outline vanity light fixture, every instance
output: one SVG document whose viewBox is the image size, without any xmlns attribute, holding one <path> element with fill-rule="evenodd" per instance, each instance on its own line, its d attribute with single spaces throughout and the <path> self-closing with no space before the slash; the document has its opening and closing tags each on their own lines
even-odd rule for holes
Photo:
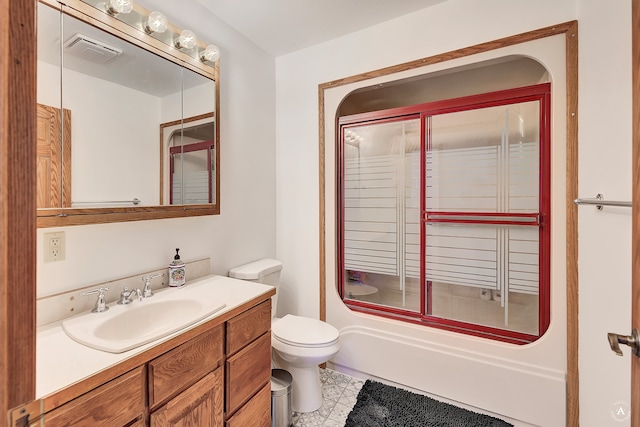
<svg viewBox="0 0 640 427">
<path fill-rule="evenodd" d="M 158 11 L 154 11 L 150 13 L 144 26 L 145 31 L 147 34 L 158 33 L 163 33 L 167 30 L 168 24 L 167 17 L 166 19 L 165 15 Z"/>
<path fill-rule="evenodd" d="M 163 13 L 157 10 L 151 11 L 132 0 L 78 0 L 95 8 L 159 41 L 164 44 L 179 50 L 181 54 L 186 55 L 208 66 L 216 66 L 221 54 L 219 48 L 213 44 L 207 45 L 204 41 L 198 40 L 194 32 L 187 30 L 182 30 L 171 23 Z"/>
<path fill-rule="evenodd" d="M 220 56 L 220 51 L 218 47 L 215 45 L 211 44 L 207 46 L 205 50 L 201 52 L 200 57 L 201 61 L 203 62 L 207 61 L 212 62 L 214 62 L 218 60 Z"/>
<path fill-rule="evenodd" d="M 197 42 L 196 36 L 192 31 L 188 30 L 183 30 L 178 37 L 174 40 L 174 46 L 178 49 L 188 49 L 188 50 L 192 49 L 196 46 Z"/>
<path fill-rule="evenodd" d="M 133 0 L 109 0 L 106 4 L 106 12 L 113 16 L 123 13 L 126 14 L 131 12 L 133 9 Z"/>
</svg>

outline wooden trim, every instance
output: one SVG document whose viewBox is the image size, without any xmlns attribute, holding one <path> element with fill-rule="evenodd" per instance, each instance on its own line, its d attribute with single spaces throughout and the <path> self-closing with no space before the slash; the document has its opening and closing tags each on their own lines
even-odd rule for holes
<svg viewBox="0 0 640 427">
<path fill-rule="evenodd" d="M 211 215 L 216 215 L 220 213 L 220 208 L 219 204 L 206 204 L 204 205 L 187 205 L 139 207 L 123 208 L 97 208 L 75 209 L 65 209 L 64 215 L 52 214 L 47 215 L 47 212 L 38 211 L 37 227 L 42 228 L 83 225 L 145 220 L 163 219 L 189 217 Z"/>
<path fill-rule="evenodd" d="M 640 329 L 640 241 L 638 237 L 640 233 L 640 0 L 632 0 L 632 292 L 632 327 Z M 631 379 L 631 426 L 640 425 L 640 357 L 631 357 L 632 368 Z"/>
<path fill-rule="evenodd" d="M 34 398 L 35 394 L 35 351 L 36 249 L 35 217 L 36 205 L 36 146 L 35 142 L 36 92 L 36 60 L 35 43 L 36 37 L 35 2 L 20 0 L 0 0 L 0 73 L 1 79 L 0 96 L 0 329 L 0 408 L 4 420 L 9 409 Z"/>
<path fill-rule="evenodd" d="M 566 259 L 567 355 L 567 387 L 566 391 L 567 427 L 577 427 L 579 423 L 579 387 L 578 354 L 579 334 L 578 311 L 579 306 L 578 297 L 578 208 L 573 202 L 578 196 L 578 24 L 575 20 L 565 33 L 566 53 L 566 217 Z"/>
<path fill-rule="evenodd" d="M 384 68 L 320 84 L 318 90 L 323 91 L 331 88 L 366 80 L 388 75 L 447 61 L 506 47 L 539 39 L 569 32 L 574 25 L 578 25 L 575 20 L 564 23 L 535 30 L 529 32 L 503 38 L 456 50 Z"/>
<path fill-rule="evenodd" d="M 324 86 L 327 84 L 321 84 L 318 88 L 318 100 L 319 138 L 319 296 L 320 300 L 319 313 L 319 319 L 326 322 L 326 251 L 325 253 L 326 242 L 325 238 L 326 232 L 326 224 L 325 220 L 326 214 L 325 193 L 325 112 L 324 91 L 332 86 Z"/>
<path fill-rule="evenodd" d="M 320 320 L 326 320 L 326 229 L 325 218 L 326 214 L 325 193 L 325 91 L 336 87 L 426 66 L 543 38 L 564 34 L 566 43 L 566 87 L 567 125 L 566 148 L 567 152 L 566 167 L 567 188 L 566 193 L 566 221 L 567 331 L 567 426 L 578 426 L 579 420 L 578 355 L 578 331 L 577 208 L 572 201 L 577 197 L 578 141 L 578 24 L 576 20 L 539 29 L 420 59 L 320 84 L 318 90 L 319 134 L 319 270 Z"/>
<path fill-rule="evenodd" d="M 160 124 L 161 132 L 164 128 L 174 126 L 181 125 L 201 120 L 208 118 L 213 118 L 215 114 L 214 112 L 209 112 L 211 113 L 206 113 L 199 115 L 176 120 Z"/>
<path fill-rule="evenodd" d="M 62 130 L 63 134 L 60 136 L 62 139 L 62 172 L 61 176 L 62 180 L 62 193 L 60 198 L 62 207 L 70 207 L 72 202 L 71 198 L 72 192 L 71 182 L 72 158 L 72 154 L 71 113 L 70 109 L 62 109 L 61 119 L 62 121 Z"/>
</svg>

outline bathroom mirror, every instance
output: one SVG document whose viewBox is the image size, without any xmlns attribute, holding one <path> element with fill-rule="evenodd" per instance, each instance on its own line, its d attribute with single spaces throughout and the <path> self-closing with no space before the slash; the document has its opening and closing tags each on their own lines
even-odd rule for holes
<svg viewBox="0 0 640 427">
<path fill-rule="evenodd" d="M 171 47 L 83 2 L 71 1 L 62 6 L 54 0 L 42 0 L 38 5 L 38 67 L 37 72 L 38 134 L 38 227 L 46 227 L 215 214 L 219 214 L 219 133 L 217 108 L 219 88 L 217 62 L 214 67 Z"/>
</svg>

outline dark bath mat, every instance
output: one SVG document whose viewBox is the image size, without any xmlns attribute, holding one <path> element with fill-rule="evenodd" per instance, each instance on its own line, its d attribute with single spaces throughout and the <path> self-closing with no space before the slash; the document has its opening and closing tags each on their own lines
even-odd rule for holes
<svg viewBox="0 0 640 427">
<path fill-rule="evenodd" d="M 435 400 L 431 398 L 367 379 L 358 395 L 356 404 L 348 416 L 345 427 L 470 427 L 504 427 L 513 425 L 497 418 L 477 413 Z"/>
</svg>

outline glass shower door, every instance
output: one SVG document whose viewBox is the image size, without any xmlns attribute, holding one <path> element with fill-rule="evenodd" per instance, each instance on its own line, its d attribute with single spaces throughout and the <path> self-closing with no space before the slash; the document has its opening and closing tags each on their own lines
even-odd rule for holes
<svg viewBox="0 0 640 427">
<path fill-rule="evenodd" d="M 395 310 L 420 312 L 420 120 L 415 118 L 381 123 L 375 123 L 350 127 L 344 130 L 343 138 L 344 172 L 344 249 L 343 294 L 345 300 L 373 303 Z"/>
<path fill-rule="evenodd" d="M 541 233 L 540 172 L 540 105 L 538 101 L 526 102 L 434 115 L 427 118 L 429 133 L 426 155 L 425 222 L 425 254 L 427 290 L 427 315 L 535 335 L 539 332 L 539 301 Z"/>
</svg>

